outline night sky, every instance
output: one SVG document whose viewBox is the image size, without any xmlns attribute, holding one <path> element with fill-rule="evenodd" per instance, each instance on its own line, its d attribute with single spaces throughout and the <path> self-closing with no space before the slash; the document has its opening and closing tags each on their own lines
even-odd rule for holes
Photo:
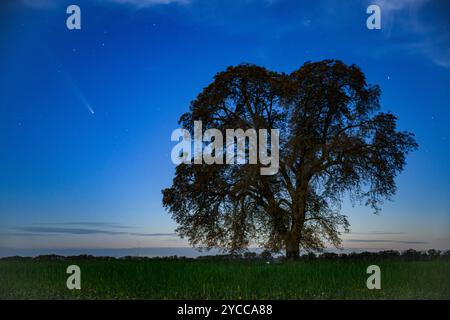
<svg viewBox="0 0 450 320">
<path fill-rule="evenodd" d="M 421 148 L 408 156 L 405 171 L 397 178 L 398 192 L 392 200 L 385 203 L 379 216 L 364 206 L 352 206 L 346 201 L 341 209 L 349 216 L 352 233 L 344 235 L 344 248 L 399 249 L 450 249 L 450 4 L 446 1 L 391 1 L 183 0 L 128 0 L 66 1 L 2 1 L 0 19 L 0 248 L 98 248 L 179 247 L 189 245 L 174 235 L 175 224 L 162 207 L 161 189 L 170 186 L 174 173 L 170 152 L 175 143 L 170 140 L 171 132 L 177 128 L 180 115 L 188 110 L 189 104 L 212 80 L 214 75 L 228 66 L 243 63 L 254 63 L 276 71 L 291 73 L 305 62 L 331 58 L 360 66 L 369 83 L 380 85 L 382 92 L 382 111 L 391 111 L 399 117 L 399 129 L 414 132 Z M 381 6 L 382 30 L 368 30 L 366 8 L 372 2 Z M 67 30 L 66 25 L 66 8 L 71 3 L 81 7 L 81 30 Z"/>
</svg>

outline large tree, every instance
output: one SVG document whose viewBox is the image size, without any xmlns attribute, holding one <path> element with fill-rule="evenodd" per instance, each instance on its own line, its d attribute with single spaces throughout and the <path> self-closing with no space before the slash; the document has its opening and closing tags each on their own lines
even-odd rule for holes
<svg viewBox="0 0 450 320">
<path fill-rule="evenodd" d="M 347 65 L 337 60 L 325 60 L 316 63 L 307 62 L 298 70 L 290 74 L 277 73 L 258 66 L 245 64 L 232 67 L 216 75 L 213 82 L 203 90 L 191 104 L 189 112 L 182 115 L 179 122 L 182 127 L 192 132 L 194 121 L 202 120 L 204 129 L 215 128 L 224 133 L 228 128 L 280 129 L 280 170 L 275 175 L 260 175 L 260 165 L 181 164 L 177 166 L 172 187 L 163 190 L 163 203 L 178 224 L 177 232 L 195 246 L 224 248 L 233 251 L 244 249 L 252 242 L 276 252 L 285 249 L 287 258 L 297 259 L 301 248 L 308 250 L 321 250 L 329 243 L 339 248 L 341 244 L 340 234 L 349 228 L 348 219 L 341 213 L 340 204 L 347 196 L 354 201 L 363 201 L 377 212 L 384 199 L 389 199 L 396 191 L 395 176 L 404 169 L 406 153 L 418 147 L 412 133 L 396 130 L 396 118 L 393 114 L 380 112 L 380 90 L 378 86 L 367 84 L 363 72 L 355 65 Z"/>
</svg>

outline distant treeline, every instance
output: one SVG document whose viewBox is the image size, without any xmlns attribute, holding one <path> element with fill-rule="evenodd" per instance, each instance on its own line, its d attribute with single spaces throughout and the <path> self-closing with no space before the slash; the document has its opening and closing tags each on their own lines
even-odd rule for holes
<svg viewBox="0 0 450 320">
<path fill-rule="evenodd" d="M 239 260 L 252 261 L 283 262 L 286 258 L 280 255 L 273 255 L 272 252 L 265 250 L 258 254 L 254 252 L 234 253 L 229 254 L 209 255 L 200 256 L 196 258 L 192 258 L 181 256 L 148 257 L 134 256 L 126 256 L 118 258 L 107 256 L 79 255 L 75 256 L 47 255 L 42 255 L 35 257 L 27 257 L 15 256 L 0 258 L 0 260 L 7 261 L 55 261 L 94 260 L 101 261 L 124 260 L 142 261 L 153 260 L 167 260 L 218 261 Z M 326 260 L 347 260 L 376 259 L 396 259 L 405 261 L 412 260 L 416 261 L 441 260 L 450 260 L 450 250 L 443 251 L 432 249 L 425 251 L 418 251 L 413 249 L 409 249 L 405 251 L 388 250 L 376 252 L 344 253 L 339 253 L 325 252 L 316 254 L 312 252 L 306 253 L 300 256 L 299 261 Z"/>
</svg>

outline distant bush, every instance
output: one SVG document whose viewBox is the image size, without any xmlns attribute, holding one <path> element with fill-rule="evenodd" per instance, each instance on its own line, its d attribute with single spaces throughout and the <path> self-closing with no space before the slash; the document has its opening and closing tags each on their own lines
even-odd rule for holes
<svg viewBox="0 0 450 320">
<path fill-rule="evenodd" d="M 68 259 L 64 256 L 63 256 L 52 254 L 48 255 L 41 255 L 33 259 L 40 261 L 60 261 Z"/>
<path fill-rule="evenodd" d="M 278 256 L 275 258 L 269 250 L 264 250 L 259 255 L 254 252 L 246 252 L 243 254 L 237 253 L 200 256 L 196 258 L 192 258 L 181 256 L 149 257 L 133 256 L 126 256 L 119 258 L 104 256 L 97 257 L 92 255 L 65 256 L 55 255 L 43 255 L 35 257 L 27 257 L 15 256 L 0 258 L 0 260 L 7 261 L 74 261 L 85 260 L 108 261 L 116 260 L 139 261 L 156 260 L 169 261 L 173 260 L 188 261 L 200 260 L 205 261 L 231 261 L 242 260 L 269 261 L 280 262 L 285 260 L 285 256 Z M 402 252 L 394 250 L 388 250 L 376 252 L 371 252 L 365 251 L 360 253 L 352 252 L 348 254 L 344 253 L 339 254 L 331 252 L 325 252 L 318 254 L 311 252 L 306 253 L 300 256 L 299 261 L 312 261 L 320 259 L 329 260 L 343 260 L 392 259 L 411 261 L 446 260 L 450 260 L 450 250 L 444 252 L 434 249 L 430 249 L 426 251 L 417 251 L 413 249 L 409 249 Z"/>
<path fill-rule="evenodd" d="M 329 252 L 326 252 L 322 253 L 319 257 L 319 258 L 324 259 L 334 259 L 332 260 L 339 258 L 339 255 L 335 253 Z"/>
<path fill-rule="evenodd" d="M 195 259 L 199 260 L 203 260 L 222 261 L 228 261 L 244 259 L 242 254 L 235 253 L 231 253 L 229 254 L 210 255 L 200 256 Z"/>
<path fill-rule="evenodd" d="M 266 250 L 262 251 L 260 255 L 259 255 L 262 260 L 268 261 L 273 260 L 273 258 L 272 254 L 269 250 Z"/>
<path fill-rule="evenodd" d="M 15 256 L 11 256 L 9 257 L 5 257 L 0 259 L 0 260 L 7 261 L 29 261 L 35 259 L 32 257 L 27 257 Z"/>
<path fill-rule="evenodd" d="M 423 256 L 422 253 L 413 249 L 408 249 L 402 253 L 402 257 L 406 259 L 407 260 L 420 260 L 421 258 L 426 257 L 426 254 L 425 252 Z"/>
<path fill-rule="evenodd" d="M 313 252 L 309 252 L 300 256 L 300 259 L 304 261 L 312 261 L 317 259 L 317 255 Z"/>
<path fill-rule="evenodd" d="M 257 257 L 257 253 L 253 252 L 245 252 L 243 255 L 244 259 L 253 260 L 255 260 Z"/>
</svg>

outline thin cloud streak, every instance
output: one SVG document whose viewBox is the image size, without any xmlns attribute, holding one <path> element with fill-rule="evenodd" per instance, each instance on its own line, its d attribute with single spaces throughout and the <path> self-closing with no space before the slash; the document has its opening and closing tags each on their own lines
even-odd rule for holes
<svg viewBox="0 0 450 320">
<path fill-rule="evenodd" d="M 37 233 L 47 233 L 70 234 L 84 235 L 89 234 L 107 234 L 112 235 L 127 234 L 127 232 L 113 231 L 97 229 L 74 228 L 54 227 L 19 227 L 14 229 L 16 230 L 24 232 Z"/>
<path fill-rule="evenodd" d="M 377 231 L 373 231 L 371 232 L 351 232 L 348 234 L 359 235 L 403 235 L 407 233 L 405 232 L 391 232 Z"/>
<path fill-rule="evenodd" d="M 116 228 L 123 229 L 129 229 L 134 228 L 130 226 L 107 222 L 97 222 L 81 221 L 77 222 L 75 221 L 73 222 L 66 222 L 46 223 L 38 223 L 38 225 L 53 226 L 57 225 L 58 226 L 79 226 L 98 227 Z"/>
<path fill-rule="evenodd" d="M 189 4 L 192 0 L 97 0 L 97 2 L 104 3 L 110 3 L 114 4 L 123 5 L 122 4 L 135 6 L 137 8 L 144 8 L 157 5 L 166 5 L 175 3 L 176 4 Z M 50 0 L 22 0 L 22 4 L 27 7 L 39 9 L 54 9 L 60 5 L 64 5 L 64 1 Z"/>
<path fill-rule="evenodd" d="M 450 68 L 450 34 L 445 24 L 444 25 L 424 20 L 426 7 L 432 1 L 428 0 L 415 0 L 417 1 L 405 0 L 392 1 L 388 0 L 375 0 L 374 3 L 380 6 L 381 10 L 382 31 L 384 31 L 388 39 L 394 35 L 394 28 L 399 29 L 410 36 L 410 41 L 402 48 L 407 51 L 414 51 L 420 53 L 426 57 L 437 66 L 445 68 Z M 442 1 L 442 10 L 446 10 L 445 1 Z"/>
<path fill-rule="evenodd" d="M 427 244 L 427 242 L 417 241 L 407 241 L 397 240 L 377 239 L 349 239 L 344 241 L 348 242 L 352 242 L 369 243 L 385 243 L 404 244 Z"/>
<path fill-rule="evenodd" d="M 157 5 L 179 4 L 188 4 L 192 1 L 188 0 L 104 0 L 101 2 L 109 2 L 119 4 L 125 4 L 132 5 L 138 8 L 145 8 Z"/>
<path fill-rule="evenodd" d="M 173 233 L 142 233 L 132 232 L 116 231 L 100 229 L 74 228 L 56 227 L 18 227 L 13 229 L 24 233 L 10 233 L 9 235 L 23 236 L 32 235 L 66 234 L 79 235 L 91 235 L 95 234 L 112 235 L 125 235 L 136 236 L 155 237 L 174 236 L 177 234 Z"/>
<path fill-rule="evenodd" d="M 57 234 L 38 233 L 29 233 L 11 232 L 7 232 L 5 233 L 0 233 L 0 236 L 20 237 L 41 237 L 46 236 L 44 237 L 55 235 Z"/>
<path fill-rule="evenodd" d="M 137 236 L 153 237 L 168 236 L 176 236 L 176 233 L 129 233 L 130 235 Z"/>
</svg>

